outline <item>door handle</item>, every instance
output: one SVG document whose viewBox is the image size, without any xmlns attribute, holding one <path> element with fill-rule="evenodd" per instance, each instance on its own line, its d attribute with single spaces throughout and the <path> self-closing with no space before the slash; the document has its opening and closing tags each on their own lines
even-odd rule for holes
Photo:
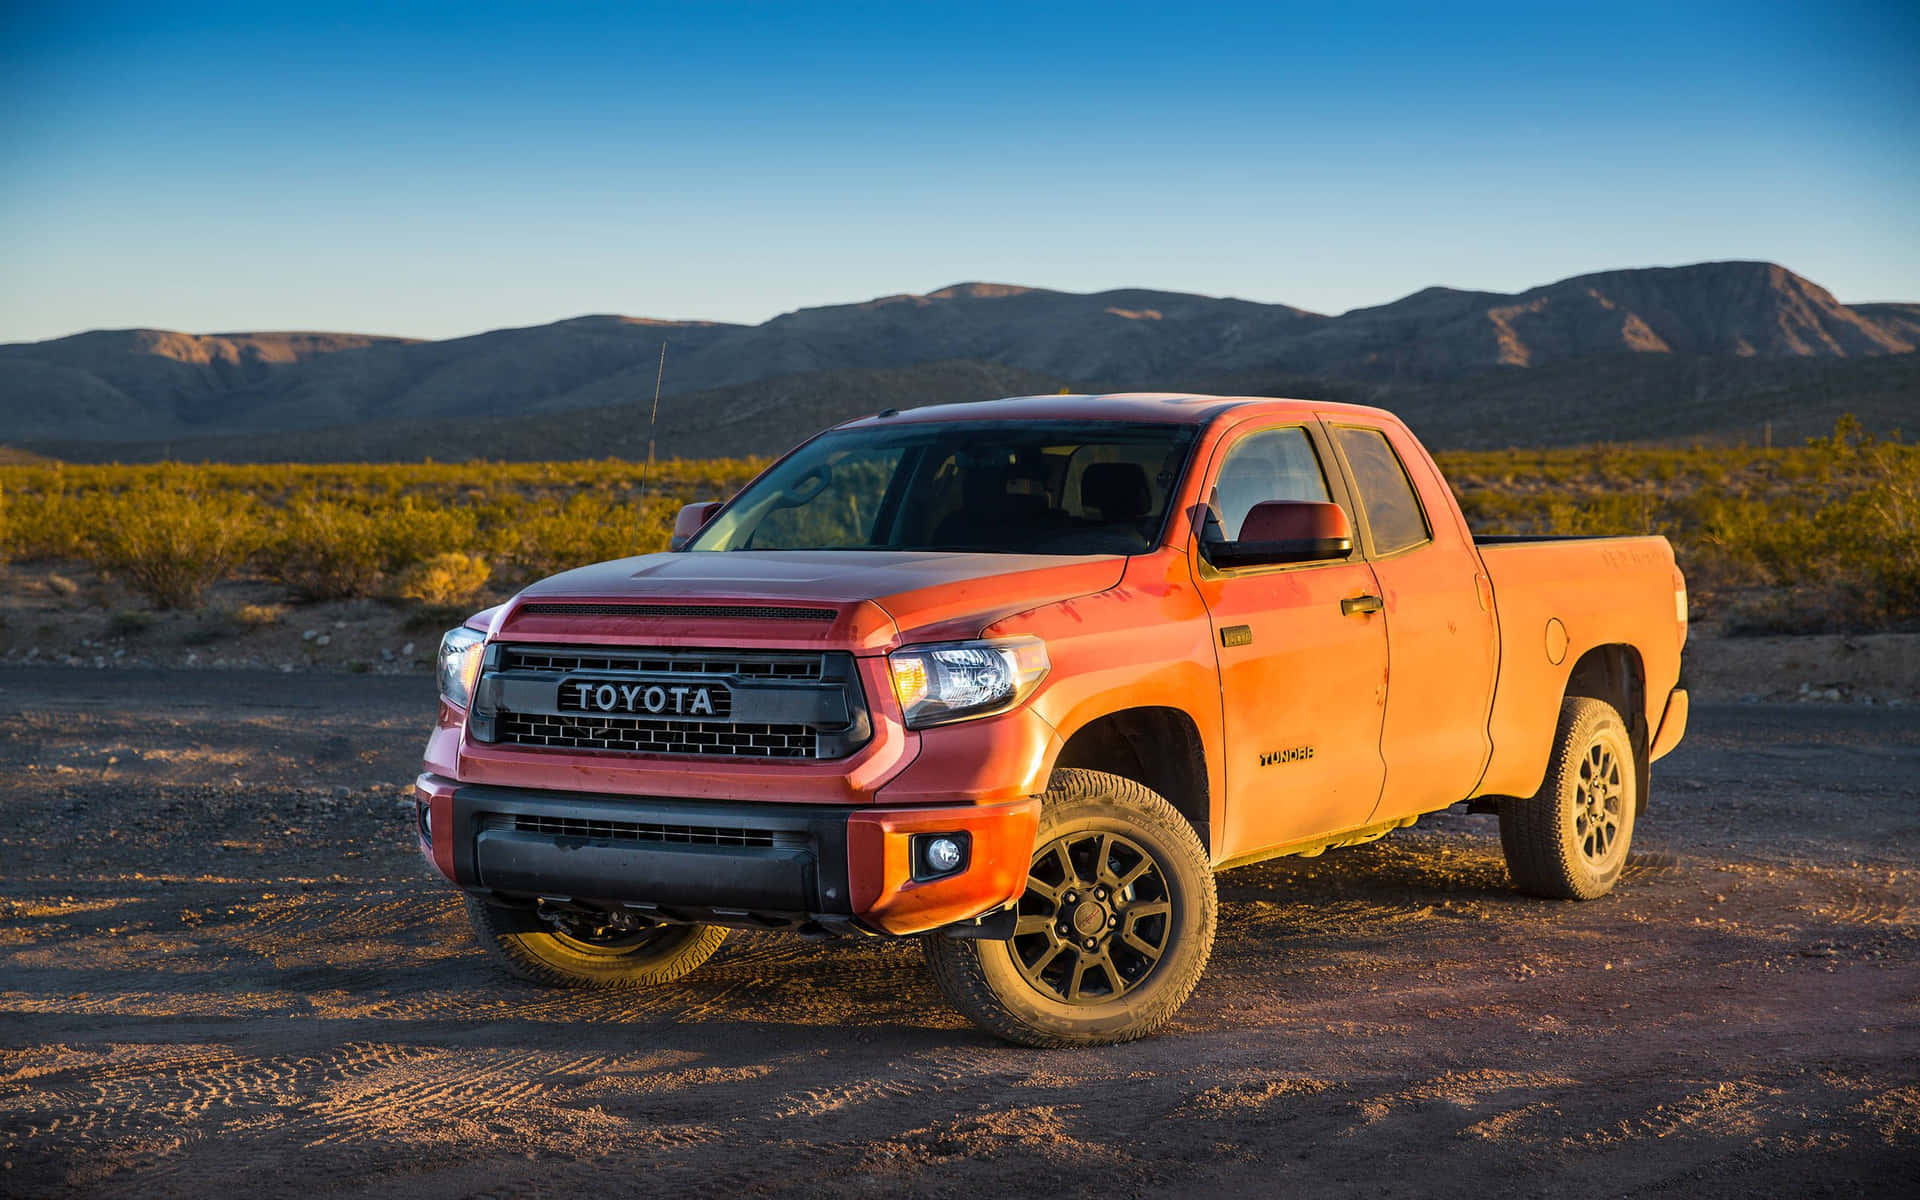
<svg viewBox="0 0 1920 1200">
<path fill-rule="evenodd" d="M 1383 599 L 1378 595 L 1364 594 L 1356 597 L 1346 598 L 1341 601 L 1342 615 L 1368 614 L 1381 611 L 1383 607 Z"/>
</svg>

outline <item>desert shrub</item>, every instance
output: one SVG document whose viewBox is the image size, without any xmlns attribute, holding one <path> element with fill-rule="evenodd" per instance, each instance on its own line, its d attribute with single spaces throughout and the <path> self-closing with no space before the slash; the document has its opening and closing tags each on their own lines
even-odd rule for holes
<svg viewBox="0 0 1920 1200">
<path fill-rule="evenodd" d="M 301 501 L 283 511 L 258 555 L 262 573 L 288 587 L 299 599 L 314 601 L 352 598 L 377 594 L 384 580 L 441 554 L 465 550 L 475 538 L 474 516 L 459 509 L 437 509 L 408 498 L 387 509 L 371 509 L 332 500 Z"/>
<path fill-rule="evenodd" d="M 252 506 L 246 497 L 181 490 L 158 490 L 117 495 L 101 506 L 102 526 L 91 534 L 100 561 L 114 569 L 126 583 L 156 607 L 164 609 L 192 606 L 208 586 L 224 578 L 246 557 L 254 537 Z"/>
<path fill-rule="evenodd" d="M 481 556 L 514 580 L 661 546 L 680 503 L 730 493 L 765 464 L 760 460 L 659 463 L 640 504 L 638 466 L 625 462 L 533 463 L 144 466 L 51 465 L 0 466 L 6 508 L 0 551 L 24 561 L 82 560 L 109 566 L 108 543 L 126 540 L 109 534 L 128 496 L 175 494 L 215 502 L 225 496 L 256 514 L 260 522 L 253 565 L 303 601 L 389 594 L 401 575 L 443 553 Z"/>
<path fill-rule="evenodd" d="M 287 613 L 287 606 L 276 604 L 246 604 L 233 609 L 228 618 L 235 624 L 245 628 L 259 628 L 282 623 Z"/>
<path fill-rule="evenodd" d="M 452 605 L 469 599 L 485 586 L 491 573 L 490 565 L 480 557 L 456 550 L 432 556 L 404 570 L 396 581 L 395 592 L 398 597 L 436 606 Z"/>
<path fill-rule="evenodd" d="M 5 529 L 5 556 L 16 561 L 51 561 L 88 557 L 94 541 L 93 535 L 105 518 L 102 508 L 105 496 L 72 496 L 62 491 L 34 493 L 16 490 L 8 499 Z"/>
<path fill-rule="evenodd" d="M 1811 525 L 1817 527 L 1826 559 L 1841 565 L 1839 584 L 1854 604 L 1855 626 L 1874 627 L 1920 621 L 1920 450 L 1896 444 L 1869 444 L 1858 447 L 1856 467 L 1865 486 L 1828 507 Z"/>
<path fill-rule="evenodd" d="M 668 532 L 659 519 L 660 505 L 650 502 L 644 513 L 631 504 L 599 494 L 579 493 L 568 497 L 558 508 L 524 511 L 514 524 L 504 530 L 510 540 L 509 553 L 517 580 L 537 578 L 581 565 L 664 549 Z"/>
<path fill-rule="evenodd" d="M 378 512 L 380 563 L 383 571 L 400 572 L 446 553 L 468 550 L 476 543 L 477 521 L 475 515 L 465 507 L 436 507 L 408 498 L 391 508 Z"/>
<path fill-rule="evenodd" d="M 300 504 L 283 511 L 258 554 L 260 569 L 271 579 L 285 586 L 301 600 L 341 599 L 370 594 L 380 582 L 384 562 L 379 520 L 369 512 L 335 502 L 320 501 Z"/>
</svg>

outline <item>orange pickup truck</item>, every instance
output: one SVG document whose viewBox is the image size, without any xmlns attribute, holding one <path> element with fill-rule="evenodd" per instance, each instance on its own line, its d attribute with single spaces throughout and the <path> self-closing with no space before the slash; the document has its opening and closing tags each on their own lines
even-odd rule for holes
<svg viewBox="0 0 1920 1200">
<path fill-rule="evenodd" d="M 1295 400 L 1135 394 L 1033 397 L 882 413 L 835 427 L 800 445 L 731 499 L 682 511 L 671 551 L 588 566 L 546 579 L 447 634 L 440 650 L 438 719 L 414 793 L 420 850 L 465 896 L 478 939 L 517 974 L 552 985 L 628 988 L 677 979 L 713 954 L 731 928 L 921 938 L 932 975 L 952 1004 L 993 1035 L 1041 1047 L 1108 1043 L 1149 1035 L 1170 1020 L 1201 978 L 1216 930 L 1215 869 L 1365 842 L 1455 804 L 1496 813 L 1514 885 L 1535 896 L 1590 900 L 1615 886 L 1648 791 L 1649 767 L 1683 736 L 1688 698 L 1676 686 L 1688 619 L 1684 582 L 1664 538 L 1473 537 L 1431 457 L 1398 419 L 1378 409 Z"/>
</svg>

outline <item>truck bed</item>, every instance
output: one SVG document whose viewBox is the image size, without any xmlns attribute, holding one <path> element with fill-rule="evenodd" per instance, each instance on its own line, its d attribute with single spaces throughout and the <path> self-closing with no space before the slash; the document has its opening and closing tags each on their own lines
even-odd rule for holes
<svg viewBox="0 0 1920 1200">
<path fill-rule="evenodd" d="M 1660 536 L 1572 537 L 1557 535 L 1498 535 L 1474 539 L 1491 585 L 1502 651 L 1489 725 L 1493 754 L 1478 793 L 1492 795 L 1530 795 L 1544 775 L 1560 701 L 1578 661 L 1567 646 L 1593 647 L 1587 654 L 1621 646 L 1639 662 L 1641 712 L 1621 714 L 1648 734 L 1659 727 L 1670 692 L 1677 685 L 1681 650 L 1686 634 L 1684 587 L 1667 540 Z"/>
</svg>

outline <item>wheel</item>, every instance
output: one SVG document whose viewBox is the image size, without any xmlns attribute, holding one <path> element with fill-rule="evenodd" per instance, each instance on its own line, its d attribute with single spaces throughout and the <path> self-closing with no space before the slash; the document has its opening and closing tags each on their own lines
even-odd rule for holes
<svg viewBox="0 0 1920 1200">
<path fill-rule="evenodd" d="M 1534 797 L 1509 801 L 1499 809 L 1502 844 L 1511 877 L 1518 890 L 1542 897 L 1586 900 L 1604 896 L 1615 886 L 1627 857 L 1639 795 L 1635 753 L 1624 721 L 1614 707 L 1595 699 L 1574 696 L 1563 701 L 1553 752 L 1544 781 Z"/>
<path fill-rule="evenodd" d="M 718 926 L 657 924 L 631 930 L 596 923 L 587 917 L 569 918 L 561 925 L 550 924 L 530 909 L 497 906 L 467 895 L 467 914 L 479 941 L 500 964 L 519 977 L 549 986 L 603 989 L 644 987 L 666 983 L 686 975 L 713 955 L 726 938 L 727 930 Z"/>
<path fill-rule="evenodd" d="M 1043 802 L 1036 848 L 1012 937 L 1002 941 L 951 939 L 935 931 L 922 940 L 935 983 L 951 1003 L 985 1031 L 1029 1047 L 1060 1047 L 1117 1043 L 1148 1036 L 1162 1029 L 1194 990 L 1210 955 L 1218 915 L 1214 878 L 1204 850 L 1189 823 L 1161 796 L 1132 781 L 1093 770 L 1056 770 Z"/>
</svg>

